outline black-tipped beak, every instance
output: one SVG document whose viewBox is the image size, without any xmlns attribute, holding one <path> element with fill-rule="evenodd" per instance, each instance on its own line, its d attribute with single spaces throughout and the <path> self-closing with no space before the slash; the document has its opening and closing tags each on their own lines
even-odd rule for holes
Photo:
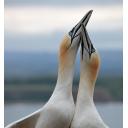
<svg viewBox="0 0 128 128">
<path fill-rule="evenodd" d="M 94 10 L 90 10 L 80 21 L 69 33 L 69 34 L 71 37 L 71 44 L 73 40 L 76 36 L 78 36 L 80 31 L 81 25 L 82 24 L 84 24 L 85 28 L 90 18 L 93 11 Z"/>
<path fill-rule="evenodd" d="M 85 49 L 88 53 L 90 58 L 91 56 L 91 55 L 94 51 L 95 53 L 95 48 L 94 48 L 89 36 L 89 35 L 83 23 L 82 25 L 81 29 L 82 27 L 81 32 L 80 34 L 81 36 L 80 35 L 81 39 L 82 46 L 81 44 L 82 48 L 82 57 L 83 55 L 83 50 L 85 47 Z M 83 47 L 84 47 L 84 48 L 83 49 Z"/>
</svg>

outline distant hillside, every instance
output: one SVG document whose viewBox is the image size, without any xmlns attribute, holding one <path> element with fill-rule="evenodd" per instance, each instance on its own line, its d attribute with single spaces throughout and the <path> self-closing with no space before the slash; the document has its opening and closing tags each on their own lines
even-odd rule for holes
<svg viewBox="0 0 128 128">
<path fill-rule="evenodd" d="M 55 86 L 56 82 L 58 62 L 57 54 L 41 53 L 11 53 L 5 52 L 5 100 L 6 102 L 25 101 L 38 101 L 42 100 L 47 101 L 49 98 Z M 123 84 L 122 77 L 122 52 L 120 51 L 100 51 L 101 61 L 101 65 L 100 74 L 96 83 L 96 86 L 94 100 L 99 101 L 122 101 L 122 92 L 123 94 L 122 88 Z M 79 81 L 79 55 L 78 55 L 76 63 L 75 73 L 75 77 L 73 85 L 73 93 L 76 98 L 77 93 L 77 89 Z"/>
<path fill-rule="evenodd" d="M 23 53 L 5 52 L 5 80 L 14 79 L 18 78 L 19 79 L 27 79 L 35 77 L 54 76 L 58 75 L 57 74 L 58 61 L 58 57 L 56 53 Z M 101 61 L 100 75 L 103 76 L 122 76 L 122 51 L 100 51 Z M 78 55 L 76 63 L 76 76 L 78 75 L 79 69 L 79 55 Z"/>
</svg>

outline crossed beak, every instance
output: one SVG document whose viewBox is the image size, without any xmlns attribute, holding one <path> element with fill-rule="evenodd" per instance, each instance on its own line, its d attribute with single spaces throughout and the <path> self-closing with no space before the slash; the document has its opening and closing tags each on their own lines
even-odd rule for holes
<svg viewBox="0 0 128 128">
<path fill-rule="evenodd" d="M 94 51 L 95 53 L 95 48 L 94 48 L 89 36 L 89 35 L 84 25 L 82 23 L 82 29 L 80 34 L 80 38 L 82 51 L 82 56 L 83 58 L 83 54 L 84 48 L 88 53 L 90 58 L 91 56 L 91 55 Z"/>
<path fill-rule="evenodd" d="M 85 13 L 85 15 L 80 21 L 69 33 L 69 34 L 71 37 L 71 45 L 72 43 L 74 38 L 78 36 L 80 36 L 80 38 L 82 49 L 82 53 L 85 47 L 85 49 L 89 54 L 90 57 L 92 53 L 96 51 L 95 50 L 92 44 L 87 31 L 86 28 L 86 26 L 90 18 L 93 11 L 94 10 L 90 10 L 89 13 L 88 11 L 86 15 Z"/>
<path fill-rule="evenodd" d="M 94 10 L 90 10 L 86 15 L 85 13 L 85 16 L 80 20 L 78 24 L 74 27 L 73 28 L 69 33 L 69 34 L 71 37 L 71 44 L 73 40 L 77 35 L 78 37 L 80 30 L 82 24 L 84 24 L 85 28 L 90 18 L 93 11 Z"/>
</svg>

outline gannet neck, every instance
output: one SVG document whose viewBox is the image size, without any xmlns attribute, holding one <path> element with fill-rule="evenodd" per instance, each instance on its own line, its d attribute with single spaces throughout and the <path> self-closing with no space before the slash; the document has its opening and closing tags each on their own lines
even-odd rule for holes
<svg viewBox="0 0 128 128">
<path fill-rule="evenodd" d="M 87 55 L 89 54 L 85 53 L 83 54 L 87 54 L 82 58 L 81 59 L 81 67 L 80 82 L 79 87 L 78 96 L 83 97 L 86 99 L 91 100 L 89 101 L 93 101 L 93 96 L 95 84 L 97 78 L 98 70 L 99 72 L 100 61 L 99 56 L 97 52 L 96 52 L 92 54 L 90 59 Z"/>
<path fill-rule="evenodd" d="M 74 45 L 70 46 L 71 44 L 71 40 L 70 36 L 66 35 L 62 41 L 61 46 L 60 44 L 59 57 L 59 61 L 58 76 L 57 82 L 56 86 L 55 91 L 59 89 L 59 90 L 63 88 L 66 88 L 66 91 L 70 92 L 71 94 L 72 92 L 72 85 L 74 72 L 74 68 L 75 60 L 77 52 L 79 45 L 78 41 L 76 41 L 76 43 L 74 39 L 75 44 L 74 42 Z"/>
<path fill-rule="evenodd" d="M 77 96 L 77 100 L 76 104 L 75 113 L 71 126 L 71 128 L 108 128 L 104 123 L 99 114 L 97 110 L 93 101 L 93 94 L 95 82 L 96 80 L 99 67 L 99 57 L 97 53 L 95 52 L 96 53 L 92 53 L 90 60 L 87 56 L 85 58 L 85 53 L 82 60 L 81 58 L 81 69 L 80 80 L 78 92 Z"/>
</svg>

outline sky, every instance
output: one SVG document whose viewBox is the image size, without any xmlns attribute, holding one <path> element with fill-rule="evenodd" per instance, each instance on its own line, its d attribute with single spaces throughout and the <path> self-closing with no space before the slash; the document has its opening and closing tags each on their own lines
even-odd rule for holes
<svg viewBox="0 0 128 128">
<path fill-rule="evenodd" d="M 5 51 L 9 51 L 32 52 L 40 52 L 45 51 L 50 52 L 54 52 L 58 51 L 59 46 L 60 42 L 64 35 L 70 31 L 76 24 L 89 10 L 93 9 L 93 12 L 87 27 L 90 37 L 96 48 L 105 50 L 107 49 L 122 50 L 122 0 L 111 0 L 105 1 L 95 0 L 95 2 L 91 0 L 90 1 L 80 0 L 81 1 L 73 0 L 69 1 L 67 0 L 63 1 L 55 0 L 54 1 L 34 0 L 5 0 Z"/>
<path fill-rule="evenodd" d="M 39 5 L 41 4 L 46 5 L 67 5 L 65 6 L 70 5 L 70 6 L 79 5 L 84 5 L 82 4 L 91 5 L 93 4 L 98 5 L 109 5 L 122 4 L 122 0 L 106 0 L 108 1 L 104 0 L 94 0 L 96 1 L 92 0 L 78 0 L 80 1 L 76 0 L 69 0 L 71 1 L 67 0 L 62 0 L 64 1 L 56 0 L 5 0 L 5 5 L 27 5 L 25 4 L 30 5 L 34 4 Z"/>
</svg>

